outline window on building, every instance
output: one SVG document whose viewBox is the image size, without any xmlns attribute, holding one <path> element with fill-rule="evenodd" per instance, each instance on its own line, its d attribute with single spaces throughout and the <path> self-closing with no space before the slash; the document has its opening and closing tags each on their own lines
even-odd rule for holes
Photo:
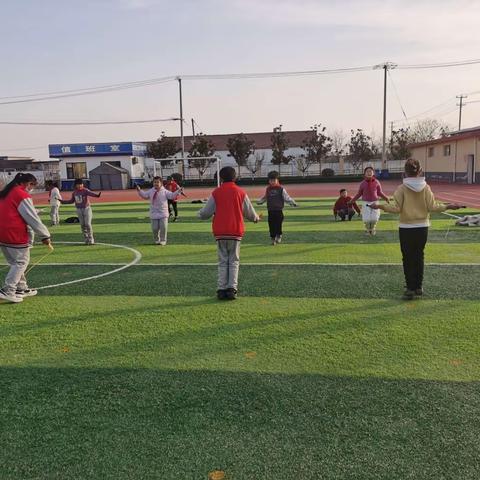
<svg viewBox="0 0 480 480">
<path fill-rule="evenodd" d="M 66 165 L 67 175 L 67 179 L 83 179 L 87 178 L 87 174 L 86 163 L 84 162 L 77 162 L 73 163 L 67 163 Z"/>
<path fill-rule="evenodd" d="M 451 152 L 451 145 L 444 145 L 444 156 L 450 156 Z"/>
<path fill-rule="evenodd" d="M 434 155 L 435 150 L 434 147 L 429 147 L 428 150 L 428 157 L 433 157 Z"/>
<path fill-rule="evenodd" d="M 113 166 L 117 167 L 121 167 L 121 162 L 119 161 L 106 161 L 108 162 L 102 161 L 101 164 L 103 164 L 107 163 Z"/>
</svg>

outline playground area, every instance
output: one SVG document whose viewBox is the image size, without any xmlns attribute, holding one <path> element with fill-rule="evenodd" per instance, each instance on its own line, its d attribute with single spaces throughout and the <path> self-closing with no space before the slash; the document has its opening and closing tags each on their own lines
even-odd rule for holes
<svg viewBox="0 0 480 480">
<path fill-rule="evenodd" d="M 396 216 L 383 214 L 375 237 L 364 236 L 361 219 L 335 223 L 331 207 L 341 186 L 355 192 L 356 185 L 288 185 L 299 206 L 285 211 L 284 242 L 272 247 L 265 221 L 249 225 L 241 247 L 239 299 L 229 303 L 215 299 L 217 254 L 210 223 L 197 219 L 198 206 L 189 201 L 207 197 L 211 189 L 186 189 L 188 197 L 179 202 L 179 221 L 170 224 L 166 247 L 152 244 L 147 203 L 139 200 L 134 191 L 106 192 L 92 203 L 96 246 L 83 246 L 79 225 L 62 223 L 52 229 L 54 252 L 49 253 L 43 245 L 34 246 L 29 281 L 40 293 L 15 306 L 1 305 L 0 393 L 2 409 L 0 477 L 12 479 L 125 478 L 261 480 L 322 479 L 477 479 L 479 470 L 480 348 L 479 282 L 480 246 L 478 229 L 455 227 L 453 218 L 435 213 L 426 250 L 425 298 L 407 304 L 400 299 L 403 282 Z M 480 189 L 476 186 L 432 185 L 439 199 L 463 202 L 469 207 L 458 214 L 480 213 Z M 76 213 L 72 206 L 62 206 L 61 220 Z M 245 188 L 254 200 L 265 187 Z M 398 182 L 383 182 L 386 193 L 392 193 Z M 34 196 L 39 209 L 47 197 Z M 48 223 L 47 208 L 41 216 Z"/>
</svg>

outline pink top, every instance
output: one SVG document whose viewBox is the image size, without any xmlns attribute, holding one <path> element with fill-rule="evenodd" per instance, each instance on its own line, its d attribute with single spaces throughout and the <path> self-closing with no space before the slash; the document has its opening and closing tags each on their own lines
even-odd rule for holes
<svg viewBox="0 0 480 480">
<path fill-rule="evenodd" d="M 364 179 L 360 184 L 359 189 L 356 195 L 352 198 L 351 202 L 353 203 L 361 197 L 363 201 L 372 202 L 376 201 L 380 198 L 386 200 L 389 198 L 383 193 L 380 182 L 373 176 L 370 180 Z"/>
</svg>

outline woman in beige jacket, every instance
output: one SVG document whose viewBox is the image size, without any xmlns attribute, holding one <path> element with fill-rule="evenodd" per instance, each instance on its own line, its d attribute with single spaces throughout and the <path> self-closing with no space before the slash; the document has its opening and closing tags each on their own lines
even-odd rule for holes
<svg viewBox="0 0 480 480">
<path fill-rule="evenodd" d="M 419 161 L 410 158 L 405 164 L 405 172 L 402 185 L 398 187 L 393 196 L 394 202 L 388 205 L 371 204 L 370 208 L 383 210 L 387 212 L 399 214 L 399 233 L 406 287 L 403 299 L 410 300 L 423 294 L 422 286 L 424 273 L 424 251 L 428 236 L 428 228 L 430 224 L 430 212 L 442 212 L 448 209 L 457 209 L 462 207 L 456 204 L 443 204 L 437 202 L 429 186 L 426 182 Z"/>
</svg>

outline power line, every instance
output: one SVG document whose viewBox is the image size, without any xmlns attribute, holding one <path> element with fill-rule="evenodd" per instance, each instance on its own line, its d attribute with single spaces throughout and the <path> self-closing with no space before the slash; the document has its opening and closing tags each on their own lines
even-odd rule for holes
<svg viewBox="0 0 480 480">
<path fill-rule="evenodd" d="M 218 74 L 192 74 L 160 77 L 130 82 L 111 84 L 93 87 L 87 87 L 78 89 L 62 90 L 3 97 L 0 97 L 0 105 L 5 105 L 34 102 L 52 100 L 71 97 L 112 92 L 126 89 L 146 87 L 174 81 L 180 78 L 188 80 L 228 80 L 274 78 L 309 76 L 351 73 L 369 71 L 379 67 L 376 65 L 363 65 L 365 66 L 297 71 L 265 72 L 234 73 Z M 396 65 L 396 68 L 405 69 L 420 69 L 443 68 L 477 64 L 480 63 L 480 59 L 467 60 L 426 64 Z"/>
<path fill-rule="evenodd" d="M 387 70 L 388 75 L 392 84 L 393 88 L 395 94 L 400 107 L 405 119 L 407 119 L 408 118 L 402 105 L 402 103 L 399 96 L 398 91 L 389 70 Z"/>
<path fill-rule="evenodd" d="M 0 121 L 0 125 L 16 125 L 55 126 L 68 126 L 91 125 L 107 125 L 130 124 L 137 124 L 154 123 L 174 121 L 178 121 L 181 119 L 172 117 L 173 118 L 155 119 L 140 120 L 122 121 L 101 121 L 87 122 L 89 121 L 81 122 L 83 121 L 75 122 L 40 122 L 26 121 L 22 122 L 6 121 Z"/>
<path fill-rule="evenodd" d="M 403 65 L 399 64 L 397 68 L 402 69 L 423 69 L 440 68 L 444 68 L 460 66 L 471 65 L 480 63 L 480 59 L 473 59 L 469 60 L 465 60 L 438 63 L 422 64 Z"/>
</svg>

